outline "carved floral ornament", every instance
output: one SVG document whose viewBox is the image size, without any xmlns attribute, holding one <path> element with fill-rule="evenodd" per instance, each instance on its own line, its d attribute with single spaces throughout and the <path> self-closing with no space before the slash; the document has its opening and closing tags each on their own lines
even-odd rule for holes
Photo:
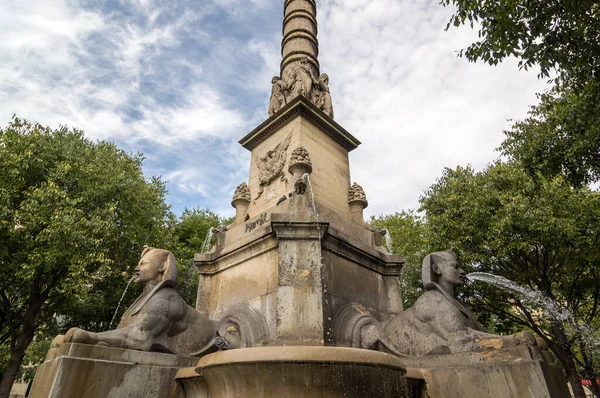
<svg viewBox="0 0 600 398">
<path fill-rule="evenodd" d="M 365 208 L 368 203 L 367 199 L 363 188 L 355 182 L 354 182 L 352 186 L 349 188 L 349 193 L 348 200 L 349 202 L 353 202 L 357 201 L 364 202 L 365 206 Z"/>
<path fill-rule="evenodd" d="M 309 165 L 312 165 L 308 151 L 304 148 L 303 147 L 299 147 L 293 150 L 290 158 L 290 162 L 291 164 L 298 163 L 305 163 Z"/>
<path fill-rule="evenodd" d="M 242 182 L 236 189 L 233 196 L 232 201 L 240 200 L 245 200 L 249 202 L 250 202 L 251 198 L 249 187 L 247 186 L 246 182 Z"/>
</svg>

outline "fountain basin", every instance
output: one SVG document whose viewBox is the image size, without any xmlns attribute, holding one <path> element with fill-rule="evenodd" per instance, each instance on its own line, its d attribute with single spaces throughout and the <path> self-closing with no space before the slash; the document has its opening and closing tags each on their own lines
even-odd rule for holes
<svg viewBox="0 0 600 398">
<path fill-rule="evenodd" d="M 202 357 L 195 368 L 184 368 L 177 373 L 176 380 L 185 397 L 193 398 L 251 397 L 351 397 L 382 396 L 409 397 L 405 376 L 406 370 L 402 362 L 397 357 L 381 352 L 349 348 L 309 346 L 279 346 L 275 347 L 251 348 L 222 351 Z"/>
</svg>

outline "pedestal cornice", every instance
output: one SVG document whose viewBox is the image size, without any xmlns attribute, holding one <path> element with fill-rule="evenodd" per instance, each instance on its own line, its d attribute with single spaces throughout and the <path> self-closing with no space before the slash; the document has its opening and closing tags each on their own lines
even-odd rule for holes
<svg viewBox="0 0 600 398">
<path fill-rule="evenodd" d="M 297 116 L 301 116 L 308 120 L 320 128 L 325 133 L 349 152 L 357 148 L 362 143 L 353 136 L 340 125 L 328 116 L 305 97 L 300 95 L 245 136 L 239 142 L 243 147 L 251 151 L 259 144 L 290 122 Z"/>
</svg>

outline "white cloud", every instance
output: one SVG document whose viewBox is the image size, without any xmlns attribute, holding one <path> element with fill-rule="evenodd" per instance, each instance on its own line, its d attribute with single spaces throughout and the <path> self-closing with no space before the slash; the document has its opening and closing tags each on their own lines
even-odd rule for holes
<svg viewBox="0 0 600 398">
<path fill-rule="evenodd" d="M 40 2 L 24 1 L 0 3 L 0 124 L 5 124 L 12 114 L 53 126 L 64 124 L 84 129 L 90 138 L 111 139 L 127 150 L 146 152 L 146 173 L 165 175 L 176 210 L 197 205 L 231 213 L 229 202 L 234 188 L 248 177 L 249 155 L 236 141 L 266 118 L 271 77 L 279 72 L 282 10 L 281 0 L 216 0 L 204 2 L 143 0 L 120 0 L 117 8 L 91 9 L 76 1 L 52 0 Z M 329 74 L 336 120 L 364 143 L 350 155 L 352 180 L 364 186 L 370 202 L 367 214 L 389 213 L 418 206 L 419 195 L 440 175 L 443 167 L 471 163 L 478 169 L 499 155 L 493 151 L 503 139 L 502 129 L 510 126 L 506 119 L 523 117 L 545 85 L 536 79 L 536 72 L 519 72 L 514 61 L 494 68 L 457 58 L 455 52 L 472 42 L 476 36 L 466 27 L 443 32 L 452 11 L 428 0 L 320 0 L 319 4 L 319 33 L 321 70 Z"/>
<path fill-rule="evenodd" d="M 336 120 L 364 143 L 351 156 L 352 178 L 364 187 L 370 202 L 367 214 L 391 213 L 399 210 L 418 207 L 419 195 L 440 176 L 443 168 L 470 163 L 479 169 L 499 155 L 494 150 L 503 140 L 502 129 L 510 127 L 506 119 L 524 117 L 529 105 L 538 102 L 534 94 L 545 89 L 544 83 L 538 80 L 535 72 L 526 73 L 518 70 L 515 62 L 509 61 L 494 68 L 483 64 L 473 64 L 456 57 L 456 51 L 466 46 L 477 37 L 466 27 L 443 32 L 452 10 L 427 1 L 356 0 L 340 2 L 330 0 L 321 2 L 319 11 L 322 72 L 330 75 Z"/>
</svg>

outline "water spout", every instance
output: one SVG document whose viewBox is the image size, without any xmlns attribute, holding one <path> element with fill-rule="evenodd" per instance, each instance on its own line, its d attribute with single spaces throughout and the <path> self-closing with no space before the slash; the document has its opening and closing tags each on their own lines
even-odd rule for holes
<svg viewBox="0 0 600 398">
<path fill-rule="evenodd" d="M 551 319 L 556 322 L 563 324 L 567 333 L 573 336 L 577 336 L 589 352 L 595 355 L 600 347 L 600 343 L 599 339 L 593 337 L 593 333 L 587 325 L 579 324 L 571 312 L 566 309 L 560 309 L 556 302 L 546 296 L 541 292 L 525 287 L 521 286 L 510 280 L 503 277 L 481 272 L 467 274 L 466 277 L 472 281 L 482 281 L 518 296 L 522 299 L 524 303 L 530 306 L 539 308 Z"/>
<path fill-rule="evenodd" d="M 134 280 L 137 277 L 133 276 L 128 282 L 119 301 L 109 325 L 109 330 L 113 328 L 113 324 L 117 315 L 118 311 L 125 296 L 128 290 L 130 285 Z"/>
<path fill-rule="evenodd" d="M 203 243 L 201 247 L 200 253 L 206 253 L 210 248 L 210 244 L 212 240 L 215 231 L 215 227 L 211 227 L 208 232 Z"/>
<path fill-rule="evenodd" d="M 543 309 L 551 318 L 561 322 L 563 322 L 571 318 L 571 314 L 567 311 L 560 310 L 554 301 L 550 299 L 540 292 L 532 289 L 521 286 L 510 280 L 500 276 L 482 272 L 476 272 L 465 275 L 469 280 L 486 282 L 502 290 L 507 291 L 520 297 L 525 302 L 531 305 L 537 306 Z"/>
<path fill-rule="evenodd" d="M 390 231 L 388 229 L 384 229 L 385 234 L 383 236 L 385 243 L 386 248 L 390 254 L 393 254 L 392 245 L 392 240 Z"/>
<path fill-rule="evenodd" d="M 311 196 L 311 200 L 310 205 L 312 209 L 317 215 L 317 221 L 318 219 L 318 214 L 315 203 L 315 197 L 311 180 L 308 173 L 305 173 L 303 176 L 307 183 L 309 191 Z"/>
</svg>

